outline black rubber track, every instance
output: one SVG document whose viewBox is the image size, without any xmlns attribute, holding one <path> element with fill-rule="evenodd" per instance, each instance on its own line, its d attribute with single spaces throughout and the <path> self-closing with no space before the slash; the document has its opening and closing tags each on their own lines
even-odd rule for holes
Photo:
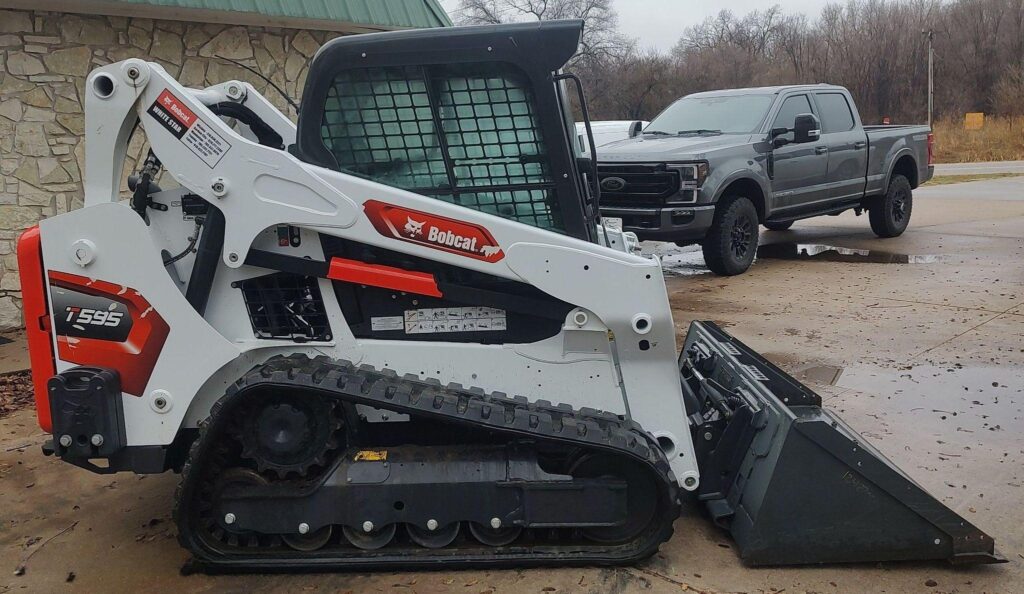
<svg viewBox="0 0 1024 594">
<path fill-rule="evenodd" d="M 324 357 L 310 358 L 305 355 L 276 356 L 254 368 L 229 387 L 225 395 L 213 407 L 189 453 L 176 494 L 174 513 L 181 544 L 195 556 L 187 571 L 311 571 L 424 569 L 462 567 L 506 567 L 633 564 L 652 555 L 672 536 L 673 524 L 680 511 L 678 483 L 656 441 L 635 422 L 604 411 L 529 400 L 452 384 L 443 387 L 439 382 L 353 364 Z M 207 541 L 196 529 L 198 501 L 204 465 L 217 456 L 214 446 L 232 416 L 232 409 L 250 389 L 273 388 L 299 388 L 351 402 L 452 423 L 468 425 L 520 439 L 546 440 L 595 452 L 607 452 L 629 457 L 651 472 L 660 491 L 657 510 L 647 528 L 629 542 L 611 545 L 577 542 L 523 546 L 432 549 L 409 551 L 330 549 L 302 553 L 281 548 L 232 548 Z"/>
</svg>

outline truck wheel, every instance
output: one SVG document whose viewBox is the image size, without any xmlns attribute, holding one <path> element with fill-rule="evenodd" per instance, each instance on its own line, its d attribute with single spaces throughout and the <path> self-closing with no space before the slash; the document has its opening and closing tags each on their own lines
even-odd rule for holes
<svg viewBox="0 0 1024 594">
<path fill-rule="evenodd" d="M 869 208 L 869 220 L 872 231 L 878 236 L 884 238 L 896 237 L 902 234 L 908 226 L 912 210 L 912 189 L 909 181 L 904 175 L 894 175 L 891 180 L 886 194 L 872 202 Z"/>
<path fill-rule="evenodd" d="M 794 221 L 790 221 L 786 222 L 767 222 L 763 225 L 768 229 L 774 231 L 783 231 L 787 230 L 792 227 Z"/>
<path fill-rule="evenodd" d="M 757 212 L 753 204 L 748 198 L 740 196 L 730 196 L 722 199 L 717 205 L 711 228 L 702 244 L 703 255 L 708 268 L 718 275 L 730 276 L 743 273 L 749 268 L 754 259 L 758 243 L 759 227 Z"/>
</svg>

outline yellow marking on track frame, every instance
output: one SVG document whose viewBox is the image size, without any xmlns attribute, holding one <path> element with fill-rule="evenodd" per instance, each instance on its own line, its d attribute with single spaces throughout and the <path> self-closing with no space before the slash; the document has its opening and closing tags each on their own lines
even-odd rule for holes
<svg viewBox="0 0 1024 594">
<path fill-rule="evenodd" d="M 387 450 L 361 450 L 355 454 L 354 461 L 387 461 Z"/>
</svg>

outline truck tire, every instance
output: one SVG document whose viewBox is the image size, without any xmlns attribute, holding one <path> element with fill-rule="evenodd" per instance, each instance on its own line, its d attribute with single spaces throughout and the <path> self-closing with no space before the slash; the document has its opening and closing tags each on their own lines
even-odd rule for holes
<svg viewBox="0 0 1024 594">
<path fill-rule="evenodd" d="M 787 222 L 765 222 L 764 225 L 767 229 L 774 231 L 783 231 L 787 230 L 792 227 L 794 221 L 789 221 Z"/>
<path fill-rule="evenodd" d="M 908 226 L 912 210 L 912 189 L 909 181 L 904 175 L 893 175 L 885 195 L 874 200 L 869 207 L 869 218 L 871 229 L 878 237 L 885 238 L 897 237 L 903 233 Z"/>
<path fill-rule="evenodd" d="M 728 196 L 721 199 L 716 208 L 712 224 L 702 244 L 702 250 L 706 264 L 710 270 L 716 274 L 726 276 L 738 275 L 746 271 L 752 263 L 756 253 L 759 235 L 759 225 L 757 212 L 751 200 L 742 196 Z"/>
</svg>

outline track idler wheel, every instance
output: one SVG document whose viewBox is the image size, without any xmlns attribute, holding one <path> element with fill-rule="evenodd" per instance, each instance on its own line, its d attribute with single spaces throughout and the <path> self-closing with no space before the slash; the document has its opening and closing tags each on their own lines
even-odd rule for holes
<svg viewBox="0 0 1024 594">
<path fill-rule="evenodd" d="M 500 547 L 508 545 L 515 541 L 521 534 L 523 528 L 516 526 L 511 526 L 495 528 L 474 522 L 469 522 L 469 530 L 473 537 L 482 544 L 493 547 Z"/>
<path fill-rule="evenodd" d="M 333 528 L 330 524 L 315 531 L 304 534 L 289 534 L 281 535 L 282 541 L 288 546 L 298 551 L 305 552 L 310 552 L 315 551 L 327 545 L 333 534 Z"/>
<path fill-rule="evenodd" d="M 650 473 L 638 464 L 624 457 L 605 454 L 587 454 L 572 465 L 569 474 L 575 478 L 608 478 L 622 480 L 627 483 L 627 517 L 624 523 L 612 526 L 587 528 L 583 529 L 584 536 L 593 541 L 604 544 L 611 544 L 627 542 L 640 534 L 652 521 L 658 508 L 658 493 L 657 486 Z"/>
<path fill-rule="evenodd" d="M 392 524 L 379 528 L 375 528 L 367 522 L 367 525 L 361 529 L 352 528 L 348 526 L 343 526 L 342 530 L 345 537 L 352 545 L 360 549 L 367 550 L 374 550 L 382 548 L 391 542 L 395 535 L 397 530 L 397 524 Z M 364 528 L 370 527 L 369 532 Z"/>
<path fill-rule="evenodd" d="M 434 549 L 444 548 L 454 542 L 459 532 L 460 526 L 460 522 L 454 522 L 442 527 L 437 527 L 433 530 L 412 524 L 406 524 L 407 531 L 411 540 L 422 547 Z"/>
</svg>

